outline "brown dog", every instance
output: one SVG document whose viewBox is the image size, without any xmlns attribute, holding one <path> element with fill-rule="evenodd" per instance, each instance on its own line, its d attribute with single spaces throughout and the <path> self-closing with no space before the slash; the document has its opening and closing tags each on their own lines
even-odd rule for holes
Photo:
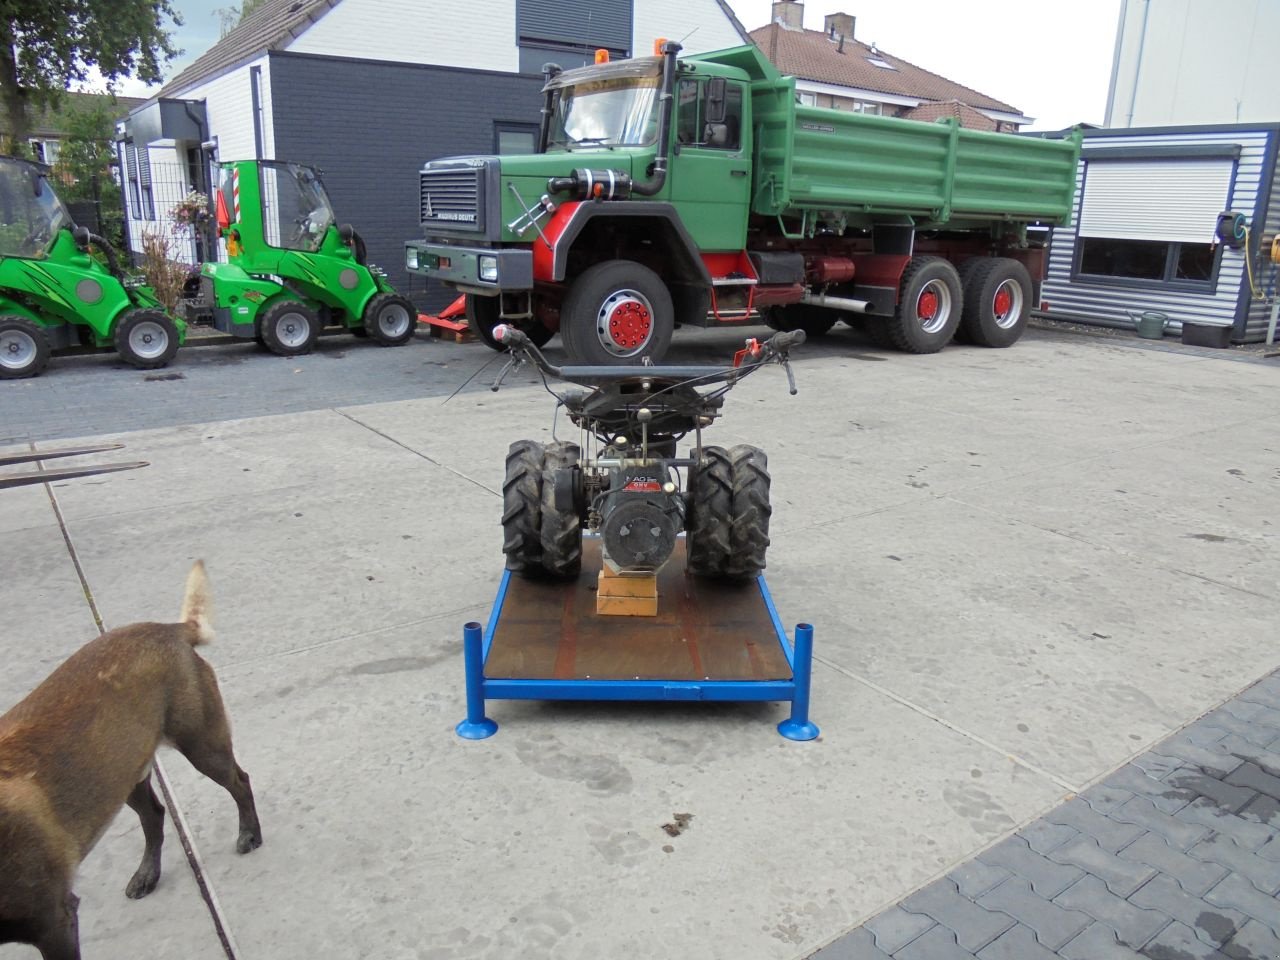
<svg viewBox="0 0 1280 960">
<path fill-rule="evenodd" d="M 189 575 L 179 624 L 137 623 L 114 630 L 85 645 L 0 719 L 0 941 L 35 944 L 45 960 L 80 960 L 76 895 L 71 891 L 75 872 L 125 802 L 138 814 L 146 841 L 141 863 L 126 887 L 126 896 L 137 899 L 151 893 L 160 877 L 164 810 L 150 784 L 151 767 L 158 744 L 168 741 L 200 772 L 227 789 L 240 811 L 237 850 L 243 854 L 261 845 L 261 833 L 248 777 L 234 759 L 228 722 L 212 669 L 193 649 L 212 640 L 208 583 L 202 562 L 197 561 Z"/>
</svg>

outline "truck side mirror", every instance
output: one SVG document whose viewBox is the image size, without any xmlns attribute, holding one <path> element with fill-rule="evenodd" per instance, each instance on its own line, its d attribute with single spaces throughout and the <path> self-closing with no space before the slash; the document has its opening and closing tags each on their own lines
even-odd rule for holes
<svg viewBox="0 0 1280 960">
<path fill-rule="evenodd" d="M 706 106 L 705 123 L 710 124 L 723 124 L 726 118 L 727 104 L 725 77 L 713 77 L 707 82 L 706 95 Z"/>
</svg>

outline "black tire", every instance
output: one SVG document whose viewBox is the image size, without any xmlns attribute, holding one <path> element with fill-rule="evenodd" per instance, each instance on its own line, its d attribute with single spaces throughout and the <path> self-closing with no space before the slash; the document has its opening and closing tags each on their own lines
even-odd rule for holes
<svg viewBox="0 0 1280 960">
<path fill-rule="evenodd" d="M 51 350 L 49 342 L 41 327 L 27 318 L 15 315 L 0 316 L 0 380 L 19 379 L 37 376 L 47 367 Z"/>
<path fill-rule="evenodd" d="M 1033 299 L 1033 285 L 1029 272 L 1020 261 L 1007 258 L 981 258 L 981 262 L 973 270 L 965 287 L 964 306 L 961 328 L 966 339 L 981 346 L 1001 348 L 1011 346 L 1021 337 L 1026 328 Z"/>
<path fill-rule="evenodd" d="M 646 357 L 656 364 L 666 354 L 674 328 L 674 310 L 670 294 L 660 277 L 650 269 L 634 261 L 614 260 L 593 265 L 573 282 L 561 308 L 561 333 L 571 360 L 587 364 L 619 365 L 640 363 Z"/>
<path fill-rule="evenodd" d="M 533 575 L 541 569 L 542 550 L 541 543 L 542 484 L 546 448 L 542 444 L 529 440 L 520 440 L 511 444 L 506 458 L 505 475 L 503 485 L 503 551 L 506 557 L 506 569 Z"/>
<path fill-rule="evenodd" d="M 316 311 L 301 301 L 289 299 L 280 299 L 268 306 L 259 317 L 259 332 L 264 346 L 271 352 L 279 356 L 289 357 L 307 354 L 313 349 L 319 336 L 320 324 Z"/>
<path fill-rule="evenodd" d="M 968 303 L 972 278 L 977 268 L 986 262 L 988 258 L 981 256 L 974 256 L 966 259 L 958 265 L 957 270 L 961 285 L 964 302 Z M 953 337 L 953 341 L 957 343 L 970 343 L 971 339 L 968 335 L 962 312 L 962 318 Z"/>
<path fill-rule="evenodd" d="M 789 332 L 802 329 L 808 337 L 818 337 L 826 335 L 840 318 L 837 311 L 806 304 L 792 304 L 772 308 L 769 312 L 768 325 L 775 330 Z"/>
<path fill-rule="evenodd" d="M 912 258 L 902 276 L 899 291 L 899 302 L 893 318 L 888 323 L 889 336 L 897 349 L 910 353 L 925 354 L 938 352 L 951 341 L 961 320 L 963 293 L 958 273 L 949 261 L 939 257 L 922 256 Z"/>
<path fill-rule="evenodd" d="M 873 345 L 886 349 L 893 349 L 895 345 L 890 330 L 891 319 L 883 317 L 865 317 L 861 322 L 861 329 Z"/>
<path fill-rule="evenodd" d="M 689 498 L 686 519 L 686 546 L 687 568 L 692 575 L 707 577 L 724 577 L 728 571 L 732 553 L 733 468 L 728 451 L 718 446 L 704 446 L 700 465 L 691 468 L 689 480 Z"/>
<path fill-rule="evenodd" d="M 582 552 L 581 519 L 576 508 L 563 509 L 557 507 L 555 499 L 555 474 L 557 470 L 575 465 L 580 461 L 579 445 L 563 441 L 556 441 L 546 446 L 542 473 L 540 535 L 542 568 L 553 577 L 566 579 L 576 577 L 581 570 Z"/>
<path fill-rule="evenodd" d="M 179 337 L 176 325 L 172 319 L 161 310 L 145 308 L 135 308 L 125 312 L 117 321 L 113 331 L 113 343 L 122 360 L 132 367 L 144 370 L 162 368 L 173 359 L 179 349 Z"/>
<path fill-rule="evenodd" d="M 417 309 L 405 298 L 395 293 L 381 293 L 371 298 L 364 311 L 362 325 L 369 338 L 383 346 L 401 346 L 413 339 L 417 326 Z"/>
<path fill-rule="evenodd" d="M 766 552 L 770 542 L 768 534 L 771 513 L 770 496 L 770 477 L 767 467 L 767 457 L 763 451 L 751 445 L 739 445 L 730 449 L 729 456 L 732 466 L 731 549 L 730 559 L 725 572 L 728 577 L 743 579 L 754 579 L 765 569 Z"/>
<path fill-rule="evenodd" d="M 499 317 L 499 297 L 489 297 L 467 294 L 465 300 L 465 313 L 470 328 L 485 345 L 496 351 L 503 352 L 508 348 L 494 340 L 493 330 L 500 323 L 507 323 L 515 326 L 527 335 L 535 346 L 541 348 L 555 335 L 538 321 L 528 320 L 521 323 Z"/>
</svg>

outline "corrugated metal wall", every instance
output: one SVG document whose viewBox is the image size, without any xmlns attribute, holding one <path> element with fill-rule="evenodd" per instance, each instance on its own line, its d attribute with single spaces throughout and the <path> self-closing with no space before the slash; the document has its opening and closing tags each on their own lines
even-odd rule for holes
<svg viewBox="0 0 1280 960">
<path fill-rule="evenodd" d="M 1263 229 L 1254 231 L 1259 234 L 1256 249 L 1261 253 L 1255 260 L 1255 283 L 1269 299 L 1260 300 L 1251 298 L 1248 306 L 1245 342 L 1260 342 L 1264 341 L 1271 310 L 1271 299 L 1280 296 L 1280 266 L 1271 263 L 1269 255 L 1273 238 L 1280 234 L 1280 163 L 1274 159 L 1280 151 L 1280 133 L 1273 133 L 1272 155 L 1274 167 L 1268 208 L 1259 215 L 1256 222 L 1263 225 Z"/>
<path fill-rule="evenodd" d="M 1213 293 L 1178 290 L 1156 284 L 1091 282 L 1080 279 L 1072 281 L 1072 267 L 1076 252 L 1076 236 L 1087 162 L 1080 162 L 1073 224 L 1055 229 L 1041 298 L 1051 304 L 1047 316 L 1113 327 L 1134 327 L 1130 314 L 1153 309 L 1168 314 L 1173 321 L 1169 332 L 1179 334 L 1184 320 L 1235 324 L 1241 303 L 1241 290 L 1247 290 L 1244 251 L 1223 250 L 1216 289 Z M 1237 145 L 1241 148 L 1229 208 L 1245 213 L 1252 221 L 1265 175 L 1276 175 L 1273 153 L 1268 150 L 1277 133 L 1273 127 L 1190 129 L 1183 131 L 1128 132 L 1122 135 L 1086 135 L 1085 148 L 1090 151 L 1152 147 L 1162 148 L 1208 144 Z M 1248 340 L 1261 340 L 1270 308 L 1260 304 L 1249 312 Z M 1274 235 L 1280 215 L 1274 199 L 1279 183 L 1273 193 L 1267 237 Z"/>
</svg>

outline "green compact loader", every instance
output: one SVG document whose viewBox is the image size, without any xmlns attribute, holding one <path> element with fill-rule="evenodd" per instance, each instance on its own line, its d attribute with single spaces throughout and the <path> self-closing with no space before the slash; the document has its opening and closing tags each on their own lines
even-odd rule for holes
<svg viewBox="0 0 1280 960">
<path fill-rule="evenodd" d="M 0 380 L 36 376 L 44 370 L 52 351 L 72 346 L 114 347 L 126 363 L 141 370 L 165 366 L 174 356 L 185 337 L 186 323 L 167 314 L 148 286 L 125 276 L 108 242 L 75 225 L 47 179 L 47 167 L 13 157 L 0 157 Z M 92 245 L 102 252 L 105 264 L 89 252 Z"/>
<path fill-rule="evenodd" d="M 224 163 L 214 209 L 221 238 L 225 239 L 228 261 L 202 265 L 202 299 L 213 308 L 214 327 L 223 332 L 255 340 L 277 355 L 294 356 L 311 351 L 322 328 L 334 323 L 385 346 L 400 346 L 413 338 L 417 323 L 417 311 L 409 301 L 396 293 L 380 269 L 367 263 L 364 242 L 350 225 L 337 226 L 332 205 L 315 168 L 293 163 L 255 160 Z"/>
</svg>

